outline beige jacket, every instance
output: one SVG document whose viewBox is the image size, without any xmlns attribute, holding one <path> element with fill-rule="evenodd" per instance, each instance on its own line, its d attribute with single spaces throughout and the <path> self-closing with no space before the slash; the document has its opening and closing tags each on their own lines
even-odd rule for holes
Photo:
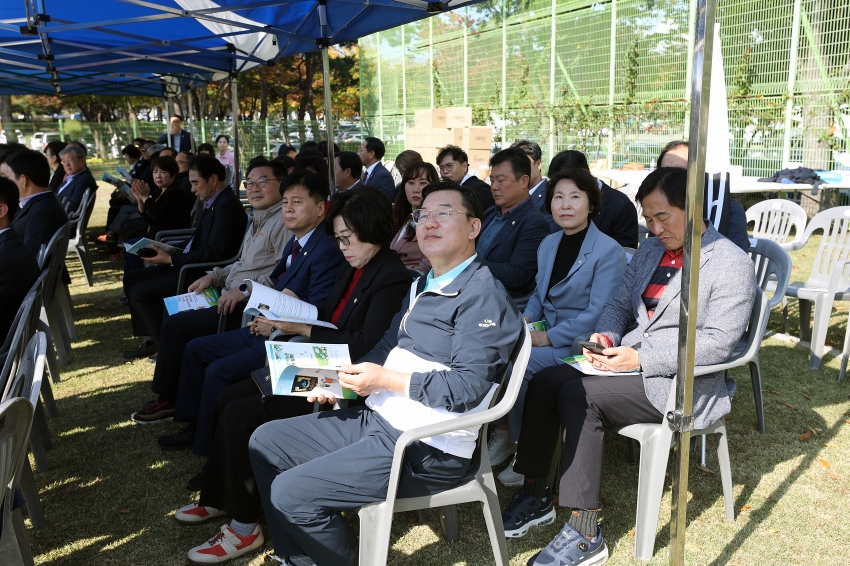
<svg viewBox="0 0 850 566">
<path fill-rule="evenodd" d="M 269 276 L 280 260 L 285 246 L 292 234 L 284 225 L 281 211 L 282 203 L 280 202 L 265 210 L 253 210 L 251 229 L 246 234 L 239 260 L 222 268 L 216 268 L 209 272 L 213 277 L 213 285 L 226 290 L 239 286 L 244 279 L 250 279 L 268 286 L 275 287 Z"/>
</svg>

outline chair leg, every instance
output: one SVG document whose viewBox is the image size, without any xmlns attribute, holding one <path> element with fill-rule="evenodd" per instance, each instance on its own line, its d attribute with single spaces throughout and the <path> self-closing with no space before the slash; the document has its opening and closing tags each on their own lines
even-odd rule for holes
<svg viewBox="0 0 850 566">
<path fill-rule="evenodd" d="M 46 333 L 47 349 L 46 358 L 49 375 L 53 383 L 59 383 L 61 379 L 56 349 L 49 326 L 43 321 L 39 319 L 37 326 L 37 330 Z"/>
<path fill-rule="evenodd" d="M 27 513 L 31 521 L 34 528 L 43 528 L 46 524 L 43 507 L 41 503 L 33 472 L 29 463 L 29 459 L 26 458 L 21 469 L 18 486 L 22 493 L 26 502 Z"/>
<path fill-rule="evenodd" d="M 444 537 L 447 542 L 458 542 L 460 538 L 459 535 L 459 529 L 457 509 L 455 505 L 449 505 L 447 506 L 440 507 L 440 518 Z"/>
<path fill-rule="evenodd" d="M 0 532 L 0 563 L 4 566 L 22 566 L 25 564 L 23 559 L 17 538 L 17 530 L 14 526 L 10 510 L 11 506 L 8 502 L 4 502 L 0 507 L 0 513 L 3 513 L 3 526 L 9 525 L 9 528 L 3 528 Z M 5 497 L 12 497 L 6 489 Z"/>
<path fill-rule="evenodd" d="M 58 411 L 53 394 L 51 385 L 49 379 L 42 379 L 41 394 L 44 404 L 45 409 L 50 418 L 56 418 L 58 415 Z"/>
<path fill-rule="evenodd" d="M 757 426 L 760 433 L 766 433 L 764 415 L 762 385 L 760 369 L 760 362 L 757 354 L 753 361 L 748 362 L 751 375 L 751 379 L 754 395 L 755 406 L 757 415 Z"/>
<path fill-rule="evenodd" d="M 814 303 L 814 314 L 812 324 L 809 369 L 816 370 L 820 369 L 826 336 L 828 330 L 832 301 L 825 297 L 819 297 Z"/>
<path fill-rule="evenodd" d="M 89 287 L 93 287 L 93 272 L 91 260 L 87 242 L 84 241 L 76 246 L 76 252 L 82 266 L 87 284 Z"/>
<path fill-rule="evenodd" d="M 361 525 L 360 530 L 359 566 L 384 566 L 387 562 L 393 510 L 387 509 L 386 502 L 376 504 L 372 504 L 362 507 L 359 513 Z"/>
<path fill-rule="evenodd" d="M 786 297 L 783 297 L 781 301 L 781 309 L 783 317 L 784 325 L 784 331 L 786 335 L 790 335 L 790 325 L 788 315 L 788 302 Z"/>
<path fill-rule="evenodd" d="M 60 285 L 55 296 L 59 305 L 65 325 L 71 340 L 75 340 L 78 339 L 73 312 L 71 296 L 67 285 Z"/>
<path fill-rule="evenodd" d="M 839 381 L 843 381 L 845 377 L 848 360 L 850 356 L 850 316 L 848 318 L 847 328 L 845 334 L 842 352 L 841 363 L 838 379 Z"/>
<path fill-rule="evenodd" d="M 69 324 L 64 314 L 62 306 L 61 291 L 57 289 L 50 307 L 47 311 L 48 319 L 52 325 L 57 327 L 65 348 L 69 353 L 72 349 L 71 333 L 69 329 Z"/>
<path fill-rule="evenodd" d="M 653 553 L 661 501 L 664 485 L 665 472 L 670 451 L 671 432 L 662 429 L 650 438 L 641 443 L 641 449 L 635 539 L 635 558 L 642 560 L 648 560 L 652 558 Z"/>
<path fill-rule="evenodd" d="M 46 472 L 48 468 L 46 453 L 47 447 L 47 442 L 45 438 L 46 431 L 43 426 L 44 414 L 42 409 L 40 412 L 40 401 L 36 407 L 36 414 L 34 417 L 29 439 L 29 445 L 36 463 L 36 470 L 40 473 Z M 39 411 L 41 414 L 41 418 L 38 417 Z"/>
<path fill-rule="evenodd" d="M 705 434 L 701 435 L 701 440 L 700 444 L 701 446 L 700 465 L 705 468 L 706 466 L 706 443 L 707 439 Z"/>
<path fill-rule="evenodd" d="M 429 509 L 420 509 L 415 512 L 416 513 L 417 521 L 421 524 L 427 524 L 429 520 Z"/>
<path fill-rule="evenodd" d="M 17 541 L 20 554 L 24 565 L 27 566 L 34 566 L 34 562 L 25 524 L 20 509 L 18 509 L 12 512 L 11 520 Z"/>
<path fill-rule="evenodd" d="M 800 339 L 803 341 L 809 341 L 811 337 L 810 329 L 811 315 L 811 308 L 812 304 L 810 300 L 800 299 L 798 301 L 799 305 L 800 323 Z"/>
<path fill-rule="evenodd" d="M 483 487 L 486 494 L 486 501 L 483 502 L 483 511 L 494 556 L 494 561 L 497 566 L 509 566 L 510 561 L 507 548 L 506 539 L 504 533 L 504 526 L 502 521 L 500 505 L 492 470 L 490 469 L 481 475 L 483 479 Z"/>
<path fill-rule="evenodd" d="M 69 362 L 68 359 L 68 351 L 65 347 L 65 344 L 60 333 L 59 340 L 53 339 L 53 342 L 59 362 L 62 365 L 67 366 Z M 51 331 L 51 337 L 53 337 L 54 331 L 57 328 L 55 323 L 51 324 L 50 318 L 47 314 L 45 308 L 42 308 L 41 320 Z"/>
<path fill-rule="evenodd" d="M 731 521 L 735 520 L 733 487 L 732 483 L 731 468 L 728 447 L 727 434 L 725 424 L 719 432 L 715 434 L 717 448 L 717 452 L 724 497 L 725 506 L 727 519 Z"/>
<path fill-rule="evenodd" d="M 633 466 L 639 465 L 638 464 L 640 456 L 640 445 L 638 441 L 632 438 L 627 438 L 627 441 L 629 449 L 629 456 L 630 464 Z"/>
</svg>

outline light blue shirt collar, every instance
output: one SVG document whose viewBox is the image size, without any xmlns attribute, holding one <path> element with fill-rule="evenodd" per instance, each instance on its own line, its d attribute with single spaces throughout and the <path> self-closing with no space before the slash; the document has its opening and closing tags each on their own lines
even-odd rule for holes
<svg viewBox="0 0 850 566">
<path fill-rule="evenodd" d="M 477 257 L 477 253 L 466 260 L 454 268 L 439 277 L 434 277 L 433 268 L 427 275 L 424 291 L 440 290 L 451 283 L 458 275 L 465 270 L 473 260 Z"/>
</svg>

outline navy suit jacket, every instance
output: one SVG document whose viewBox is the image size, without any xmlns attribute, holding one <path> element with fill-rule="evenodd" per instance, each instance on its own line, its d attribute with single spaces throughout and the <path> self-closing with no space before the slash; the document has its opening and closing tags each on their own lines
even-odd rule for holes
<svg viewBox="0 0 850 566">
<path fill-rule="evenodd" d="M 203 209 L 195 231 L 191 239 L 191 246 L 189 251 L 172 256 L 172 263 L 177 269 L 188 263 L 206 263 L 226 260 L 235 256 L 241 247 L 244 237 L 248 219 L 241 202 L 230 187 L 225 187 L 219 194 L 212 206 L 208 209 Z M 185 247 L 189 240 L 180 247 Z"/>
<path fill-rule="evenodd" d="M 35 255 L 26 247 L 13 229 L 9 229 L 0 234 L 0 348 L 10 330 L 17 312 L 30 288 L 37 278 L 40 272 Z"/>
<path fill-rule="evenodd" d="M 180 151 L 194 151 L 192 135 L 187 130 L 181 130 L 179 135 L 180 137 Z M 168 133 L 163 133 L 158 140 L 158 144 L 168 144 Z M 174 148 L 174 135 L 172 135 L 172 142 L 170 147 Z"/>
<path fill-rule="evenodd" d="M 602 204 L 600 213 L 591 220 L 601 232 L 618 242 L 623 247 L 637 248 L 638 240 L 638 221 L 636 208 L 625 194 L 615 189 L 602 182 Z"/>
<path fill-rule="evenodd" d="M 338 246 L 325 234 L 321 223 L 311 235 L 306 244 L 293 259 L 289 268 L 286 267 L 286 260 L 291 255 L 295 237 L 291 237 L 284 249 L 281 260 L 270 275 L 271 279 L 276 281 L 275 290 L 289 289 L 300 299 L 317 307 L 321 307 L 331 292 L 341 263 L 345 260 Z"/>
<path fill-rule="evenodd" d="M 537 251 L 542 241 L 550 232 L 547 221 L 529 198 L 514 209 L 514 219 L 506 220 L 504 225 L 496 236 L 486 256 L 478 258 L 504 286 L 513 298 L 526 296 L 533 290 L 537 271 Z M 482 223 L 482 234 L 496 216 L 496 205 L 486 210 Z"/>
<path fill-rule="evenodd" d="M 536 207 L 543 215 L 546 219 L 549 225 L 551 234 L 562 231 L 562 228 L 556 224 L 551 214 L 546 211 L 546 196 L 548 183 L 548 179 L 543 178 L 545 182 L 541 183 L 531 195 L 531 199 Z"/>
<path fill-rule="evenodd" d="M 474 176 L 470 176 L 467 180 L 462 183 L 462 185 L 473 188 L 478 192 L 482 200 L 483 210 L 486 210 L 495 204 L 490 188 L 490 185 Z"/>
<path fill-rule="evenodd" d="M 396 185 L 392 176 L 380 162 L 378 162 L 370 174 L 366 184 L 377 188 L 392 202 L 394 201 L 396 190 Z M 364 179 L 361 176 L 361 181 Z"/>
<path fill-rule="evenodd" d="M 37 257 L 42 245 L 46 245 L 57 231 L 68 222 L 68 216 L 54 193 L 50 191 L 46 191 L 35 196 L 27 202 L 25 206 L 17 211 L 12 223 L 12 227 L 27 248 Z"/>
<path fill-rule="evenodd" d="M 77 173 L 71 181 L 64 188 L 58 189 L 56 194 L 60 199 L 68 199 L 64 209 L 69 213 L 75 212 L 78 209 L 86 189 L 90 189 L 94 195 L 97 190 L 97 183 L 89 169 L 85 168 L 84 170 Z"/>
</svg>

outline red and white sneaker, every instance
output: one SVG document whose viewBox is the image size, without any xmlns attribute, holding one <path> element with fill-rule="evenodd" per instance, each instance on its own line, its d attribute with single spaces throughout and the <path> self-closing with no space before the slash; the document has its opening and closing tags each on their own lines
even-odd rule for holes
<svg viewBox="0 0 850 566">
<path fill-rule="evenodd" d="M 238 536 L 227 524 L 222 526 L 220 532 L 203 544 L 191 549 L 188 553 L 188 560 L 190 564 L 197 565 L 223 564 L 233 559 L 264 547 L 264 538 L 259 524 L 256 525 L 251 535 L 244 537 Z"/>
<path fill-rule="evenodd" d="M 174 517 L 177 522 L 184 525 L 196 525 L 204 523 L 211 519 L 226 515 L 225 512 L 214 508 L 201 506 L 197 503 L 193 503 L 180 508 L 175 513 Z"/>
</svg>

